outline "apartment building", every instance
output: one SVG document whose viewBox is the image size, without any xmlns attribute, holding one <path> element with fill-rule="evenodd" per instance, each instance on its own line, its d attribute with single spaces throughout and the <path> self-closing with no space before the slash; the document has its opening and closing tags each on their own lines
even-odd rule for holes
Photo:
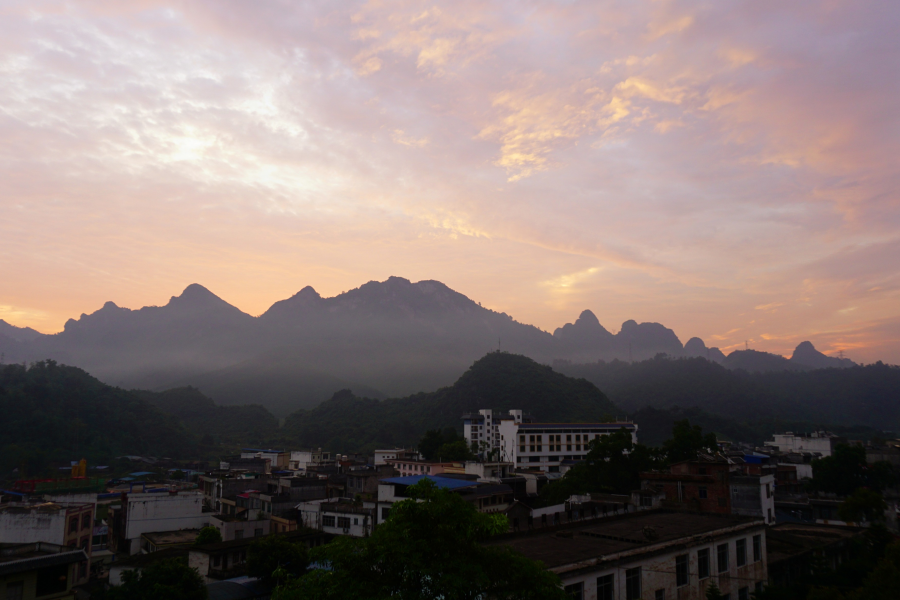
<svg viewBox="0 0 900 600">
<path fill-rule="evenodd" d="M 832 455 L 836 446 L 841 443 L 847 443 L 847 439 L 825 431 L 815 431 L 810 433 L 801 433 L 787 432 L 783 434 L 774 434 L 773 439 L 764 442 L 764 446 L 785 454 L 792 453 L 807 453 L 818 454 L 825 458 Z"/>
<path fill-rule="evenodd" d="M 589 521 L 526 533 L 512 533 L 492 539 L 488 544 L 509 546 L 531 559 L 541 561 L 561 578 L 566 592 L 576 600 L 704 600 L 711 581 L 732 600 L 750 600 L 751 593 L 762 588 L 767 580 L 766 527 L 762 520 L 729 515 L 678 513 L 659 510 L 649 510 L 632 514 Z"/>
<path fill-rule="evenodd" d="M 176 494 L 149 493 L 123 494 L 120 505 L 109 507 L 109 542 L 114 551 L 131 555 L 139 553 L 141 548 L 141 536 L 146 533 L 173 531 L 187 529 L 200 529 L 210 523 L 210 514 L 203 511 L 203 494 L 196 492 L 185 492 Z"/>
</svg>

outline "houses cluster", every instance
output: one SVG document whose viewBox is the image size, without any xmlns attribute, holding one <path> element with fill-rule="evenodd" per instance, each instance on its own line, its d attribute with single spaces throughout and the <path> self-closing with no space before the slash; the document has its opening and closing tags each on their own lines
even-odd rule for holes
<svg viewBox="0 0 900 600">
<path fill-rule="evenodd" d="M 762 449 L 727 449 L 670 465 L 666 471 L 640 474 L 640 487 L 627 494 L 593 494 L 574 496 L 556 506 L 542 506 L 538 492 L 585 458 L 594 439 L 624 429 L 637 441 L 638 425 L 624 420 L 610 423 L 540 423 L 518 409 L 500 416 L 487 409 L 462 416 L 465 441 L 479 452 L 476 461 L 426 460 L 414 449 L 384 448 L 367 455 L 333 454 L 322 449 L 290 450 L 249 448 L 206 469 L 181 470 L 184 479 L 148 478 L 153 472 L 138 471 L 94 489 L 85 486 L 83 477 L 72 478 L 69 489 L 57 482 L 49 492 L 33 485 L 0 492 L 0 598 L 69 598 L 92 577 L 107 578 L 110 585 L 121 583 L 124 571 L 139 570 L 162 558 L 179 557 L 195 568 L 209 585 L 228 580 L 246 587 L 244 598 L 256 597 L 247 576 L 247 554 L 255 539 L 278 533 L 314 547 L 339 536 L 368 537 L 390 517 L 392 506 L 409 498 L 409 488 L 424 479 L 458 496 L 480 512 L 506 514 L 511 529 L 489 543 L 508 545 L 557 573 L 573 599 L 702 598 L 713 581 L 729 598 L 743 600 L 775 577 L 809 568 L 813 555 L 826 556 L 836 564 L 847 559 L 848 542 L 862 530 L 805 519 L 780 519 L 779 495 L 806 476 L 807 455 L 822 456 L 834 449 L 834 438 L 817 435 L 811 442 L 788 433 Z M 201 528 L 218 529 L 221 542 L 196 544 Z M 52 570 L 55 592 L 40 587 Z M 770 552 L 773 538 L 779 550 L 774 561 Z"/>
</svg>

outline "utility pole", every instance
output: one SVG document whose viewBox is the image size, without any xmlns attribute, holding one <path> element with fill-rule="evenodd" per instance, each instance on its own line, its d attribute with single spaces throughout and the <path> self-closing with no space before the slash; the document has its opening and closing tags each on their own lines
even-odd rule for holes
<svg viewBox="0 0 900 600">
<path fill-rule="evenodd" d="M 749 349 L 748 342 L 749 341 L 745 340 L 745 351 Z"/>
</svg>

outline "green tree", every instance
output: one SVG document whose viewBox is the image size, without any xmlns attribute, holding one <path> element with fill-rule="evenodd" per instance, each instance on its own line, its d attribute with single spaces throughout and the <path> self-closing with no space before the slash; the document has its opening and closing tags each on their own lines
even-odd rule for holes
<svg viewBox="0 0 900 600">
<path fill-rule="evenodd" d="M 610 492 L 627 493 L 639 487 L 640 483 L 639 473 L 659 467 L 662 461 L 658 451 L 639 444 L 634 444 L 630 432 L 623 429 L 591 441 L 589 452 L 584 461 L 571 468 L 561 480 L 544 486 L 540 493 L 541 501 L 546 505 L 558 504 L 568 499 L 571 495 L 598 492 Z"/>
<path fill-rule="evenodd" d="M 436 459 L 443 461 L 459 461 L 472 460 L 475 458 L 464 439 L 458 439 L 456 441 L 445 443 L 439 448 L 436 454 Z"/>
<path fill-rule="evenodd" d="M 669 463 L 673 463 L 688 460 L 694 460 L 700 452 L 714 453 L 718 450 L 717 439 L 714 433 L 703 434 L 702 428 L 697 425 L 691 426 L 689 420 L 685 419 L 673 423 L 672 438 L 663 442 L 663 449 Z"/>
<path fill-rule="evenodd" d="M 294 542 L 279 534 L 260 537 L 249 546 L 247 558 L 248 575 L 261 579 L 265 585 L 272 586 L 300 576 L 304 574 L 309 564 L 309 555 L 307 547 L 301 542 Z"/>
<path fill-rule="evenodd" d="M 867 488 L 858 488 L 839 506 L 838 513 L 841 520 L 849 522 L 872 521 L 882 521 L 886 518 L 884 514 L 888 507 L 882 495 L 874 491 Z"/>
<path fill-rule="evenodd" d="M 900 542 L 894 542 L 886 548 L 884 557 L 880 560 L 872 571 L 866 578 L 863 587 L 851 595 L 852 600 L 896 600 L 900 587 Z"/>
<path fill-rule="evenodd" d="M 459 440 L 464 440 L 459 436 L 454 428 L 447 428 L 443 430 L 438 429 L 428 430 L 419 442 L 418 447 L 419 451 L 426 460 L 438 460 L 440 451 L 444 445 L 453 443 Z"/>
<path fill-rule="evenodd" d="M 409 499 L 393 505 L 390 517 L 367 538 L 339 537 L 326 546 L 311 551 L 315 561 L 330 564 L 331 570 L 316 570 L 276 590 L 272 600 L 325 600 L 359 598 L 382 600 L 421 600 L 439 598 L 449 600 L 478 598 L 536 600 L 562 600 L 566 598 L 557 576 L 503 545 L 486 543 L 493 536 L 509 529 L 505 515 L 480 513 L 458 495 L 437 487 L 428 479 L 408 488 Z"/>
<path fill-rule="evenodd" d="M 206 600 L 208 596 L 207 589 L 197 570 L 189 567 L 184 559 L 167 559 L 155 563 L 138 571 L 134 570 L 123 572 L 123 585 L 111 587 L 100 595 L 101 600 L 156 600 L 163 598 L 170 600 Z"/>
<path fill-rule="evenodd" d="M 861 487 L 869 487 L 879 492 L 896 482 L 896 477 L 890 464 L 883 461 L 871 464 L 867 463 L 865 450 L 862 446 L 839 444 L 831 456 L 812 461 L 813 475 L 812 488 L 818 491 L 835 493 L 839 495 L 850 495 L 857 489 Z"/>
<path fill-rule="evenodd" d="M 809 591 L 806 597 L 806 600 L 845 600 L 845 596 L 840 591 L 837 587 L 831 586 L 812 586 Z"/>
<path fill-rule="evenodd" d="M 718 587 L 715 581 L 712 581 L 707 588 L 705 596 L 707 600 L 723 600 L 724 596 Z"/>
<path fill-rule="evenodd" d="M 201 529 L 194 543 L 195 545 L 199 545 L 222 542 L 223 540 L 220 532 L 216 527 L 208 526 Z"/>
</svg>

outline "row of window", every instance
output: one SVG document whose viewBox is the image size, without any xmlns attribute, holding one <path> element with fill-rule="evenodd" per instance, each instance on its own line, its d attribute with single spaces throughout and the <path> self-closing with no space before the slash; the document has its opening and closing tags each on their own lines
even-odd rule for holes
<svg viewBox="0 0 900 600">
<path fill-rule="evenodd" d="M 351 517 L 338 517 L 325 515 L 327 516 L 323 516 L 322 522 L 324 527 L 328 527 L 349 528 L 351 523 Z M 352 519 L 353 525 L 359 525 L 359 519 L 357 516 Z"/>
<path fill-rule="evenodd" d="M 519 435 L 519 452 L 526 452 L 526 447 L 529 452 L 543 452 L 543 435 Z M 588 435 L 575 434 L 573 439 L 573 434 L 566 434 L 566 451 L 572 451 L 574 446 L 575 451 L 581 452 L 583 447 L 586 452 L 591 439 Z M 558 452 L 562 451 L 562 435 L 556 434 L 547 435 L 548 452 Z M 593 439 L 599 439 L 600 434 L 594 434 Z"/>
<path fill-rule="evenodd" d="M 69 518 L 69 533 L 77 533 L 79 530 L 79 522 L 81 525 L 81 529 L 85 529 L 92 528 L 92 516 L 90 512 L 85 512 L 80 518 L 76 515 Z"/>
<path fill-rule="evenodd" d="M 641 600 L 641 593 L 640 568 L 626 570 L 626 600 Z M 597 578 L 597 600 L 614 600 L 614 589 L 613 574 Z M 574 600 L 584 600 L 584 584 L 580 582 L 566 586 L 564 590 L 568 596 Z M 738 589 L 737 600 L 750 600 L 750 589 L 749 586 Z M 666 600 L 666 589 L 655 589 L 654 600 Z M 763 589 L 763 582 L 758 580 L 755 584 L 755 591 L 760 593 Z M 731 600 L 731 595 L 727 593 L 722 595 L 722 600 Z M 631 580 L 627 577 L 631 572 Z"/>
<path fill-rule="evenodd" d="M 641 566 L 625 570 L 625 600 L 640 600 L 642 592 L 642 577 Z M 690 582 L 689 554 L 676 556 L 675 563 L 676 587 L 687 586 Z M 597 600 L 614 600 L 614 576 L 610 574 L 597 578 Z M 697 550 L 698 579 L 702 580 L 711 577 L 711 548 Z M 728 543 L 716 545 L 716 569 L 718 573 L 726 573 L 730 567 L 730 548 Z M 745 566 L 748 561 L 747 539 L 743 538 L 735 541 L 735 561 L 737 567 Z M 752 539 L 752 554 L 753 562 L 762 561 L 762 546 L 761 535 L 754 535 Z M 583 583 L 566 586 L 565 591 L 572 597 L 580 600 L 583 596 Z M 749 600 L 749 588 L 742 588 L 738 594 L 738 600 Z M 656 590 L 656 600 L 664 600 L 665 590 Z"/>
</svg>

